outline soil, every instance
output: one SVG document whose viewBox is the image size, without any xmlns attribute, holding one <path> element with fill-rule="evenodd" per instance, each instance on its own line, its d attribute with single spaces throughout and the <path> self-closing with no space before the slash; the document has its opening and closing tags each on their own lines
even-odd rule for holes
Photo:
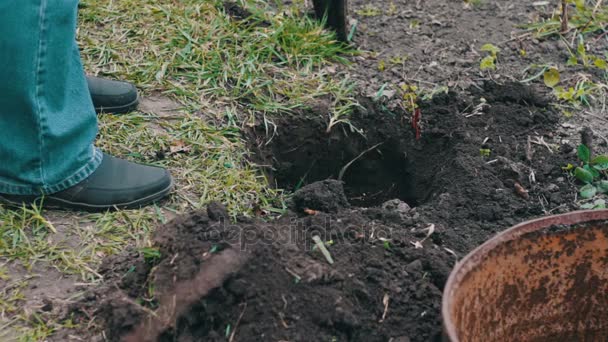
<svg viewBox="0 0 608 342">
<path fill-rule="evenodd" d="M 530 60 L 519 60 L 516 53 L 524 47 L 531 55 L 548 53 L 556 60 L 562 60 L 556 41 L 511 40 L 511 31 L 537 13 L 528 1 L 488 2 L 472 8 L 463 8 L 462 1 L 378 1 L 375 6 L 386 10 L 394 2 L 398 12 L 391 16 L 365 17 L 355 13 L 369 2 L 353 0 L 353 17 L 359 20 L 356 43 L 375 54 L 360 57 L 348 73 L 360 83 L 362 107 L 351 116 L 352 127 L 340 124 L 327 133 L 327 101 L 323 99 L 296 114 L 276 119 L 277 131 L 270 141 L 262 126 L 249 131 L 250 145 L 261 165 L 273 165 L 266 176 L 279 187 L 295 191 L 288 212 L 278 219 L 240 217 L 235 223 L 228 220 L 220 203 L 205 210 L 182 216 L 157 229 L 153 241 L 161 256 L 147 259 L 141 251 L 128 250 L 106 260 L 100 271 L 106 281 L 70 309 L 74 321 L 88 322 L 95 315 L 98 327 L 109 341 L 391 341 L 395 342 L 441 340 L 441 293 L 454 262 L 497 232 L 533 217 L 575 210 L 576 186 L 561 167 L 576 160 L 574 148 L 576 132 L 559 134 L 563 116 L 550 105 L 551 98 L 544 88 L 511 82 Z M 449 85 L 451 91 L 420 102 L 421 136 L 417 138 L 409 116 L 399 104 L 398 95 L 374 98 L 383 83 L 407 83 L 422 79 L 430 85 Z M 501 56 L 502 69 L 491 81 L 479 74 L 477 48 L 488 41 L 514 45 Z M 405 62 L 379 73 L 378 59 L 406 55 Z M 316 235 L 323 241 L 334 262 L 330 263 L 311 238 Z M 245 13 L 231 7 L 229 13 L 241 21 Z M 88 337 L 98 330 L 92 329 L 82 334 Z"/>
<path fill-rule="evenodd" d="M 572 146 L 564 146 L 551 153 L 546 146 L 528 143 L 542 137 L 549 141 L 560 116 L 550 108 L 544 92 L 517 84 L 498 85 L 489 82 L 471 98 L 485 98 L 487 105 L 479 115 L 468 115 L 476 103 L 450 92 L 420 106 L 425 115 L 423 133 L 419 141 L 403 113 L 393 113 L 370 101 L 353 116 L 353 126 L 375 128 L 365 135 L 338 128 L 327 134 L 323 122 L 314 115 L 299 115 L 297 120 L 286 121 L 266 150 L 259 149 L 259 156 L 274 164 L 274 180 L 282 187 L 296 189 L 287 214 L 275 220 L 241 218 L 232 224 L 220 204 L 212 204 L 207 210 L 183 216 L 158 229 L 153 241 L 162 257 L 148 260 L 136 250 L 107 259 L 100 271 L 106 284 L 92 291 L 71 312 L 85 320 L 93 311 L 110 341 L 217 341 L 229 339 L 247 341 L 259 340 L 420 341 L 441 339 L 441 293 L 454 261 L 498 231 L 534 216 L 570 210 L 574 191 L 560 167 L 572 158 Z M 317 234 L 325 243 L 335 263 L 329 264 L 311 238 Z M 336 179 L 345 165 L 369 149 L 346 169 L 342 182 Z M 526 194 L 515 191 L 515 182 L 527 190 Z M 480 149 L 490 150 L 490 156 L 481 156 Z"/>
</svg>

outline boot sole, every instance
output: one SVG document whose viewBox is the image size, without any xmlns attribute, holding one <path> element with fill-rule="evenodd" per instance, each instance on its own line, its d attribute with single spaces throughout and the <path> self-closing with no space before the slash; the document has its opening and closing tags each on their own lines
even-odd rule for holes
<svg viewBox="0 0 608 342">
<path fill-rule="evenodd" d="M 122 203 L 117 203 L 109 205 L 96 205 L 78 202 L 74 202 L 59 198 L 48 197 L 44 199 L 43 204 L 44 209 L 63 210 L 74 210 L 92 212 L 96 212 L 112 210 L 129 209 L 137 209 L 160 200 L 168 195 L 172 190 L 174 186 L 173 179 L 169 186 L 162 190 L 148 196 L 130 202 Z M 41 196 L 32 201 L 26 202 L 17 202 L 6 199 L 0 195 L 0 204 L 3 204 L 14 207 L 21 207 L 24 205 L 31 205 L 34 203 L 43 199 Z"/>
<path fill-rule="evenodd" d="M 139 95 L 137 95 L 136 99 L 130 103 L 125 105 L 110 107 L 95 107 L 95 110 L 97 114 L 124 114 L 132 111 L 136 109 L 139 104 Z"/>
</svg>

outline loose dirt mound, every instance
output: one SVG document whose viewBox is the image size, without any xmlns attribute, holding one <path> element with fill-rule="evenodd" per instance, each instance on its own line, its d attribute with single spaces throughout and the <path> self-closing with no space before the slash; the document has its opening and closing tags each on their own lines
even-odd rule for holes
<svg viewBox="0 0 608 342">
<path fill-rule="evenodd" d="M 385 341 L 392 337 L 428 339 L 438 334 L 440 292 L 455 257 L 428 241 L 423 248 L 413 248 L 411 242 L 420 241 L 424 234 L 411 229 L 420 219 L 415 210 L 402 211 L 399 216 L 391 210 L 338 208 L 335 214 L 319 212 L 315 215 L 300 217 L 292 215 L 271 223 L 241 221 L 234 225 L 210 219 L 208 213 L 200 212 L 177 220 L 161 228 L 155 239 L 163 257 L 152 265 L 142 258 L 116 258 L 108 261 L 102 270 L 112 286 L 89 297 L 90 303 L 99 306 L 99 317 L 108 322 L 105 335 L 116 341 L 133 331 L 126 339 L 134 341 L 223 341 L 234 332 L 237 340 L 338 340 Z M 335 263 L 330 265 L 311 241 L 314 234 L 326 242 Z M 202 281 L 199 273 L 214 274 L 223 280 L 228 273 L 233 275 L 222 285 L 215 279 Z M 313 192 L 321 198 L 335 196 L 326 186 Z M 148 300 L 151 288 L 160 303 Z M 156 309 L 156 318 L 148 317 L 147 310 Z M 340 183 L 334 181 L 331 188 L 341 192 Z M 237 262 L 223 260 L 228 252 Z M 216 288 L 208 292 L 209 282 Z M 201 297 L 192 297 L 190 293 L 200 293 Z M 404 224 L 406 220 L 410 222 L 408 229 Z M 174 298 L 178 305 L 171 305 Z"/>
<path fill-rule="evenodd" d="M 101 271 L 106 277 L 105 286 L 89 294 L 88 301 L 78 306 L 85 313 L 90 305 L 104 324 L 106 336 L 115 342 L 129 335 L 132 341 L 220 341 L 229 340 L 310 341 L 427 341 L 441 336 L 440 314 L 441 292 L 454 261 L 496 232 L 533 216 L 569 210 L 572 190 L 560 167 L 573 158 L 566 144 L 558 152 L 550 151 L 551 131 L 559 118 L 548 106 L 544 95 L 524 86 L 487 84 L 468 98 L 449 93 L 421 106 L 423 131 L 421 139 L 416 140 L 407 116 L 382 110 L 382 104 L 365 101 L 365 108 L 352 117 L 354 126 L 366 128 L 364 135 L 337 128 L 327 135 L 321 119 L 309 114 L 284 123 L 268 147 L 258 149 L 260 157 L 273 164 L 276 172 L 269 175 L 286 188 L 312 183 L 294 193 L 290 214 L 271 222 L 242 218 L 232 225 L 220 205 L 211 205 L 207 211 L 184 216 L 158 229 L 154 242 L 162 257 L 155 259 L 140 252 L 128 252 L 107 260 Z M 330 265 L 311 238 L 316 235 L 324 241 L 335 263 Z M 344 183 L 326 178 L 336 178 L 342 171 Z"/>
</svg>

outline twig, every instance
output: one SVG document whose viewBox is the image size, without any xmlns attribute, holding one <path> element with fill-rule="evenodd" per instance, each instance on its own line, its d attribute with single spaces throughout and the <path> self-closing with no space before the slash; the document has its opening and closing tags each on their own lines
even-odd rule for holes
<svg viewBox="0 0 608 342">
<path fill-rule="evenodd" d="M 594 8 L 593 12 L 593 16 L 595 16 L 597 12 L 601 7 L 603 0 L 598 0 Z"/>
<path fill-rule="evenodd" d="M 530 136 L 527 136 L 527 143 L 526 154 L 526 158 L 528 161 L 532 161 L 532 153 L 533 153 L 531 144 L 531 140 Z"/>
<path fill-rule="evenodd" d="M 234 329 L 231 334 L 229 340 L 229 342 L 233 342 L 237 330 L 242 318 L 247 307 L 247 302 L 245 302 L 244 305 L 244 307 L 241 313 L 240 314 L 238 319 L 235 325 Z"/>
<path fill-rule="evenodd" d="M 553 152 L 550 146 L 545 142 L 543 137 L 536 137 L 537 140 L 535 141 L 531 140 L 531 142 L 535 144 L 544 146 L 548 149 L 551 154 L 553 154 Z"/>
<path fill-rule="evenodd" d="M 361 153 L 356 157 L 344 166 L 340 171 L 338 177 L 338 181 L 341 181 L 344 175 L 344 174 L 351 165 L 356 161 L 362 157 L 362 156 L 376 148 L 384 143 L 385 142 L 381 142 L 369 148 Z"/>
<path fill-rule="evenodd" d="M 568 30 L 568 7 L 567 0 L 562 0 L 561 24 L 561 32 L 562 34 L 567 32 Z"/>
</svg>

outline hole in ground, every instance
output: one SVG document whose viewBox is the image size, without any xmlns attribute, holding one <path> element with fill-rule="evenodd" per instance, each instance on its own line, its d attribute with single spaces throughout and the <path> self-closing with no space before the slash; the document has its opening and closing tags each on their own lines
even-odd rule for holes
<svg viewBox="0 0 608 342">
<path fill-rule="evenodd" d="M 377 108 L 370 100 L 360 99 L 363 108 L 352 115 L 351 121 L 355 127 L 365 128 L 365 135 L 350 131 L 346 126 L 336 127 L 328 135 L 323 117 L 317 112 L 288 117 L 279 122 L 276 134 L 268 144 L 258 144 L 257 151 L 267 165 L 272 164 L 272 170 L 267 176 L 281 188 L 295 190 L 306 184 L 330 178 L 338 179 L 340 172 L 347 164 L 351 163 L 344 172 L 343 177 L 345 191 L 351 204 L 357 206 L 369 207 L 378 205 L 388 200 L 397 198 L 406 202 L 411 206 L 416 206 L 428 200 L 435 190 L 433 181 L 437 170 L 450 161 L 451 147 L 447 138 L 440 136 L 416 141 L 408 121 L 399 113 L 393 113 Z M 261 130 L 256 133 L 261 141 L 268 138 L 265 131 Z"/>
</svg>

